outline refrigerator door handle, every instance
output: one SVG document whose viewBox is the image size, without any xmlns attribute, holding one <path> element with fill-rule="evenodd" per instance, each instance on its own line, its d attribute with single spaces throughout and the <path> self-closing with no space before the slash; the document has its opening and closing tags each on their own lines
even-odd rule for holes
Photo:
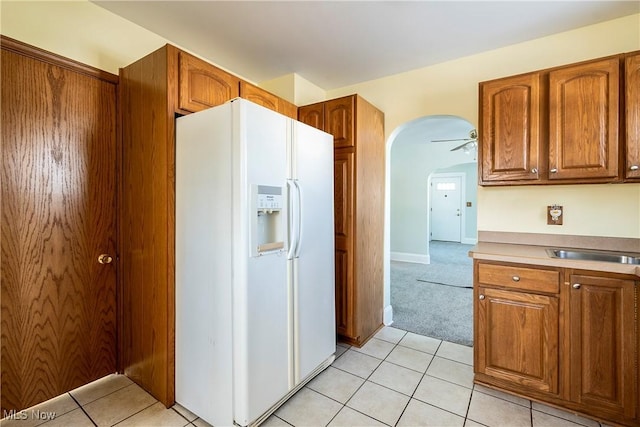
<svg viewBox="0 0 640 427">
<path fill-rule="evenodd" d="M 298 180 L 294 180 L 294 184 L 296 188 L 297 192 L 297 222 L 296 241 L 294 257 L 298 259 L 300 250 L 302 238 L 302 214 L 303 216 L 302 207 L 302 191 Z"/>
<path fill-rule="evenodd" d="M 288 200 L 289 209 L 288 240 L 288 244 L 287 259 L 293 259 L 297 240 L 297 236 L 296 231 L 294 227 L 295 221 L 293 217 L 295 213 L 294 206 L 293 199 L 295 192 L 297 197 L 297 191 L 292 191 L 295 185 L 295 181 L 287 178 Z"/>
</svg>

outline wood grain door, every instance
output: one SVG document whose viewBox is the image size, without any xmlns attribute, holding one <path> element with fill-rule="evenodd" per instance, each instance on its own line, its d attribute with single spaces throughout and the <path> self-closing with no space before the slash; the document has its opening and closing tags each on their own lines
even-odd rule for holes
<svg viewBox="0 0 640 427">
<path fill-rule="evenodd" d="M 615 58 L 596 61 L 560 68 L 549 73 L 549 93 L 550 112 L 549 135 L 549 179 L 579 179 L 614 178 L 618 176 L 620 59 Z"/>
<path fill-rule="evenodd" d="M 321 130 L 325 131 L 324 124 L 325 123 L 324 116 L 324 102 L 313 104 L 298 108 L 298 120 L 309 125 Z"/>
<path fill-rule="evenodd" d="M 481 107 L 480 112 L 480 156 L 481 182 L 525 180 L 539 180 L 546 164 L 541 151 L 545 120 L 544 99 L 545 87 L 541 72 L 500 79 L 480 84 Z"/>
<path fill-rule="evenodd" d="M 355 116 L 355 95 L 345 97 L 331 100 L 325 102 L 325 116 L 324 131 L 334 136 L 334 148 L 346 148 L 355 146 L 354 122 Z"/>
<path fill-rule="evenodd" d="M 279 98 L 267 91 L 261 88 L 244 81 L 240 81 L 240 97 L 248 100 L 265 107 L 274 111 L 279 111 Z"/>
<path fill-rule="evenodd" d="M 2 410 L 21 410 L 116 371 L 116 262 L 100 264 L 97 257 L 104 253 L 116 257 L 116 75 L 103 80 L 107 73 L 87 72 L 88 68 L 62 60 L 62 66 L 49 54 L 41 61 L 35 48 L 26 55 L 20 54 L 14 44 L 3 37 L 1 59 L 2 154 L 1 291 L 1 332 Z"/>
<path fill-rule="evenodd" d="M 625 82 L 626 94 L 625 98 L 626 118 L 626 154 L 625 177 L 629 179 L 635 179 L 640 180 L 640 51 L 627 57 L 625 61 Z"/>
<path fill-rule="evenodd" d="M 634 418 L 636 410 L 635 390 L 637 338 L 635 330 L 635 294 L 634 281 L 615 278 L 576 274 L 571 274 L 570 279 L 571 288 L 569 321 L 570 326 L 571 399 L 594 410 L 600 409 L 615 414 L 623 414 L 629 418 Z"/>
<path fill-rule="evenodd" d="M 558 369 L 559 303 L 557 297 L 483 287 L 479 287 L 477 296 L 476 361 L 475 372 L 539 391 L 558 394 Z"/>
<path fill-rule="evenodd" d="M 183 52 L 179 52 L 179 108 L 187 111 L 196 112 L 224 103 L 239 96 L 239 87 L 240 79 L 200 59 Z"/>
<path fill-rule="evenodd" d="M 334 153 L 334 216 L 335 238 L 335 270 L 336 324 L 338 334 L 344 337 L 357 338 L 354 323 L 355 319 L 354 304 L 354 279 L 353 275 L 354 251 L 353 219 L 354 201 L 353 187 L 354 183 L 354 153 L 340 150 Z"/>
</svg>

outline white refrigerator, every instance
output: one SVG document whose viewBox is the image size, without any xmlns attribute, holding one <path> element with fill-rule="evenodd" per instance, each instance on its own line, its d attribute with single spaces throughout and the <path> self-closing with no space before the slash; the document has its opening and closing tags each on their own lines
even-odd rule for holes
<svg viewBox="0 0 640 427">
<path fill-rule="evenodd" d="M 243 99 L 234 99 L 226 104 L 176 119 L 176 337 L 175 397 L 177 402 L 214 426 L 259 424 L 301 387 L 333 362 L 335 350 L 333 140 L 331 135 Z"/>
</svg>

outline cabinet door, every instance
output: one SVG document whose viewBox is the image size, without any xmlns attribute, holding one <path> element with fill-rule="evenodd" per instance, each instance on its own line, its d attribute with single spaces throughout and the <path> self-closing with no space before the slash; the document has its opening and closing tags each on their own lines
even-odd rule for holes
<svg viewBox="0 0 640 427">
<path fill-rule="evenodd" d="M 539 180 L 545 166 L 541 154 L 541 142 L 543 122 L 542 112 L 544 91 L 542 75 L 538 72 L 524 75 L 506 78 L 489 82 L 481 83 L 481 124 L 480 135 L 481 181 Z"/>
<path fill-rule="evenodd" d="M 298 120 L 316 128 L 324 131 L 324 102 L 320 102 L 322 103 L 318 103 L 300 107 L 298 109 Z"/>
<path fill-rule="evenodd" d="M 549 78 L 550 94 L 549 179 L 575 179 L 614 178 L 618 177 L 619 97 L 619 76 L 620 72 L 619 57 L 597 61 L 562 68 L 550 72 Z"/>
<path fill-rule="evenodd" d="M 279 111 L 279 98 L 267 91 L 261 88 L 244 81 L 240 81 L 240 97 L 275 111 Z"/>
<path fill-rule="evenodd" d="M 355 115 L 354 113 L 355 103 L 355 97 L 354 95 L 327 101 L 325 104 L 325 123 L 324 130 L 334 136 L 334 148 L 339 148 L 352 147 L 355 145 L 353 120 Z"/>
<path fill-rule="evenodd" d="M 539 391 L 558 394 L 558 330 L 559 326 L 558 297 L 506 290 L 479 286 L 477 299 L 476 360 L 475 371 L 494 378 Z"/>
<path fill-rule="evenodd" d="M 635 330 L 635 290 L 633 281 L 613 278 L 579 275 L 570 275 L 570 311 L 569 316 L 571 376 L 571 399 L 591 409 L 601 409 L 617 414 L 623 414 L 629 418 L 635 416 L 635 380 L 636 376 L 635 353 L 637 344 Z"/>
<path fill-rule="evenodd" d="M 640 179 L 640 51 L 626 58 L 625 63 L 625 79 L 626 95 L 625 99 L 626 109 L 626 154 L 625 177 L 631 179 Z"/>
<path fill-rule="evenodd" d="M 342 152 L 334 154 L 334 216 L 335 238 L 335 249 L 336 257 L 335 261 L 336 311 L 336 322 L 338 335 L 355 339 L 354 310 L 353 255 L 353 190 L 354 168 L 354 153 Z"/>
<path fill-rule="evenodd" d="M 179 108 L 188 111 L 195 112 L 203 110 L 210 107 L 222 104 L 229 100 L 239 96 L 239 84 L 240 80 L 236 77 L 204 61 L 180 51 L 179 58 Z"/>
</svg>

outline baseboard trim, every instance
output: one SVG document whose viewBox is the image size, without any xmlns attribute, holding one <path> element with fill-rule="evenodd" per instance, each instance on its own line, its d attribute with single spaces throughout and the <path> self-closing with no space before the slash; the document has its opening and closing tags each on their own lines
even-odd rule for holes
<svg viewBox="0 0 640 427">
<path fill-rule="evenodd" d="M 477 238 L 462 238 L 461 243 L 464 244 L 470 244 L 474 245 L 477 244 L 478 240 Z"/>
<path fill-rule="evenodd" d="M 391 252 L 390 257 L 391 261 L 396 261 L 416 263 L 426 264 L 430 264 L 430 256 L 428 255 L 408 253 L 396 252 Z"/>
<path fill-rule="evenodd" d="M 393 324 L 393 309 L 391 305 L 389 305 L 384 308 L 383 317 L 383 322 L 385 326 L 389 326 Z"/>
</svg>

